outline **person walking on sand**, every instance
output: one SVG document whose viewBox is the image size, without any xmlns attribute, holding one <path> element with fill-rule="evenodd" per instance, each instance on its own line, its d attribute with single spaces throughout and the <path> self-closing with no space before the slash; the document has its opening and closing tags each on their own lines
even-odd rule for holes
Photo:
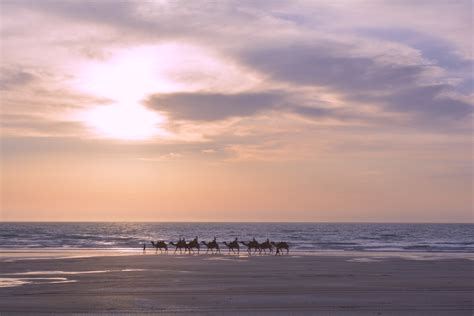
<svg viewBox="0 0 474 316">
<path fill-rule="evenodd" d="M 143 243 L 143 254 L 146 254 L 146 243 Z"/>
</svg>

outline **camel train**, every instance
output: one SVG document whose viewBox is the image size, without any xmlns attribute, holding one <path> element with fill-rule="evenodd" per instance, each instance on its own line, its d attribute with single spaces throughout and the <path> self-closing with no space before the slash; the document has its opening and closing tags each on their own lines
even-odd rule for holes
<svg viewBox="0 0 474 316">
<path fill-rule="evenodd" d="M 240 245 L 246 246 L 248 255 L 257 254 L 268 254 L 283 255 L 285 250 L 285 254 L 289 254 L 289 245 L 285 242 L 272 242 L 267 238 L 265 242 L 260 243 L 254 238 L 250 241 L 246 242 L 242 241 L 238 241 L 238 237 L 232 241 L 223 243 L 228 249 L 227 253 L 240 254 Z M 216 237 L 211 241 L 208 242 L 204 241 L 199 242 L 198 237 L 195 237 L 192 241 L 186 242 L 185 238 L 181 238 L 176 242 L 169 242 L 169 244 L 160 240 L 156 241 L 151 241 L 152 246 L 156 249 L 155 254 L 160 250 L 160 253 L 168 253 L 168 246 L 170 245 L 174 247 L 174 255 L 179 251 L 180 254 L 193 253 L 197 252 L 199 255 L 201 246 L 202 245 L 206 247 L 206 254 L 210 252 L 213 254 L 221 253 L 219 245 Z"/>
</svg>

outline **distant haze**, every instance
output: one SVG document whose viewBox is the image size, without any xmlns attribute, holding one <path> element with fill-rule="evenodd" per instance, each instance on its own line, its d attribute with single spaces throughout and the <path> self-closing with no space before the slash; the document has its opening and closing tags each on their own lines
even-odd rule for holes
<svg viewBox="0 0 474 316">
<path fill-rule="evenodd" d="M 1 146 L 0 221 L 276 221 L 443 222 L 473 222 L 473 101 L 472 1 L 208 1 L 21 1 L 5 0 L 0 2 L 1 50 Z"/>
</svg>

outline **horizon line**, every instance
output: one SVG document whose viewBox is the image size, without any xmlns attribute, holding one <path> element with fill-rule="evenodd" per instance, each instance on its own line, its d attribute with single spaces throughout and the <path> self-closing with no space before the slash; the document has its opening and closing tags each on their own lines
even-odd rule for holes
<svg viewBox="0 0 474 316">
<path fill-rule="evenodd" d="M 474 224 L 474 221 L 468 222 L 447 222 L 413 221 L 408 221 L 404 222 L 400 221 L 389 221 L 385 222 L 381 221 L 183 221 L 151 220 L 119 220 L 115 221 L 107 220 L 0 220 L 0 223 L 204 223 L 202 224 L 211 223 L 228 223 L 265 224 L 265 223 L 272 224 L 286 223 L 303 224 L 379 224 Z"/>
</svg>

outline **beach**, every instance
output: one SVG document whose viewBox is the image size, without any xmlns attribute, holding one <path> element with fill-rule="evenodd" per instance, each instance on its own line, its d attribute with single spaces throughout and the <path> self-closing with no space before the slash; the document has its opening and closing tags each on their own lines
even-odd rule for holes
<svg viewBox="0 0 474 316">
<path fill-rule="evenodd" d="M 16 313 L 108 313 L 121 312 L 130 313 L 147 312 L 169 314 L 191 313 L 198 314 L 227 314 L 272 315 L 276 314 L 373 315 L 472 315 L 474 286 L 472 257 L 468 254 L 459 257 L 446 255 L 411 256 L 356 253 L 326 253 L 315 255 L 302 254 L 255 256 L 222 254 L 218 255 L 157 254 L 149 250 L 146 255 L 139 253 L 122 253 L 118 255 L 98 253 L 88 256 L 85 252 L 77 255 L 56 254 L 51 256 L 28 256 L 3 252 L 1 265 L 0 310 L 1 314 Z"/>
</svg>

